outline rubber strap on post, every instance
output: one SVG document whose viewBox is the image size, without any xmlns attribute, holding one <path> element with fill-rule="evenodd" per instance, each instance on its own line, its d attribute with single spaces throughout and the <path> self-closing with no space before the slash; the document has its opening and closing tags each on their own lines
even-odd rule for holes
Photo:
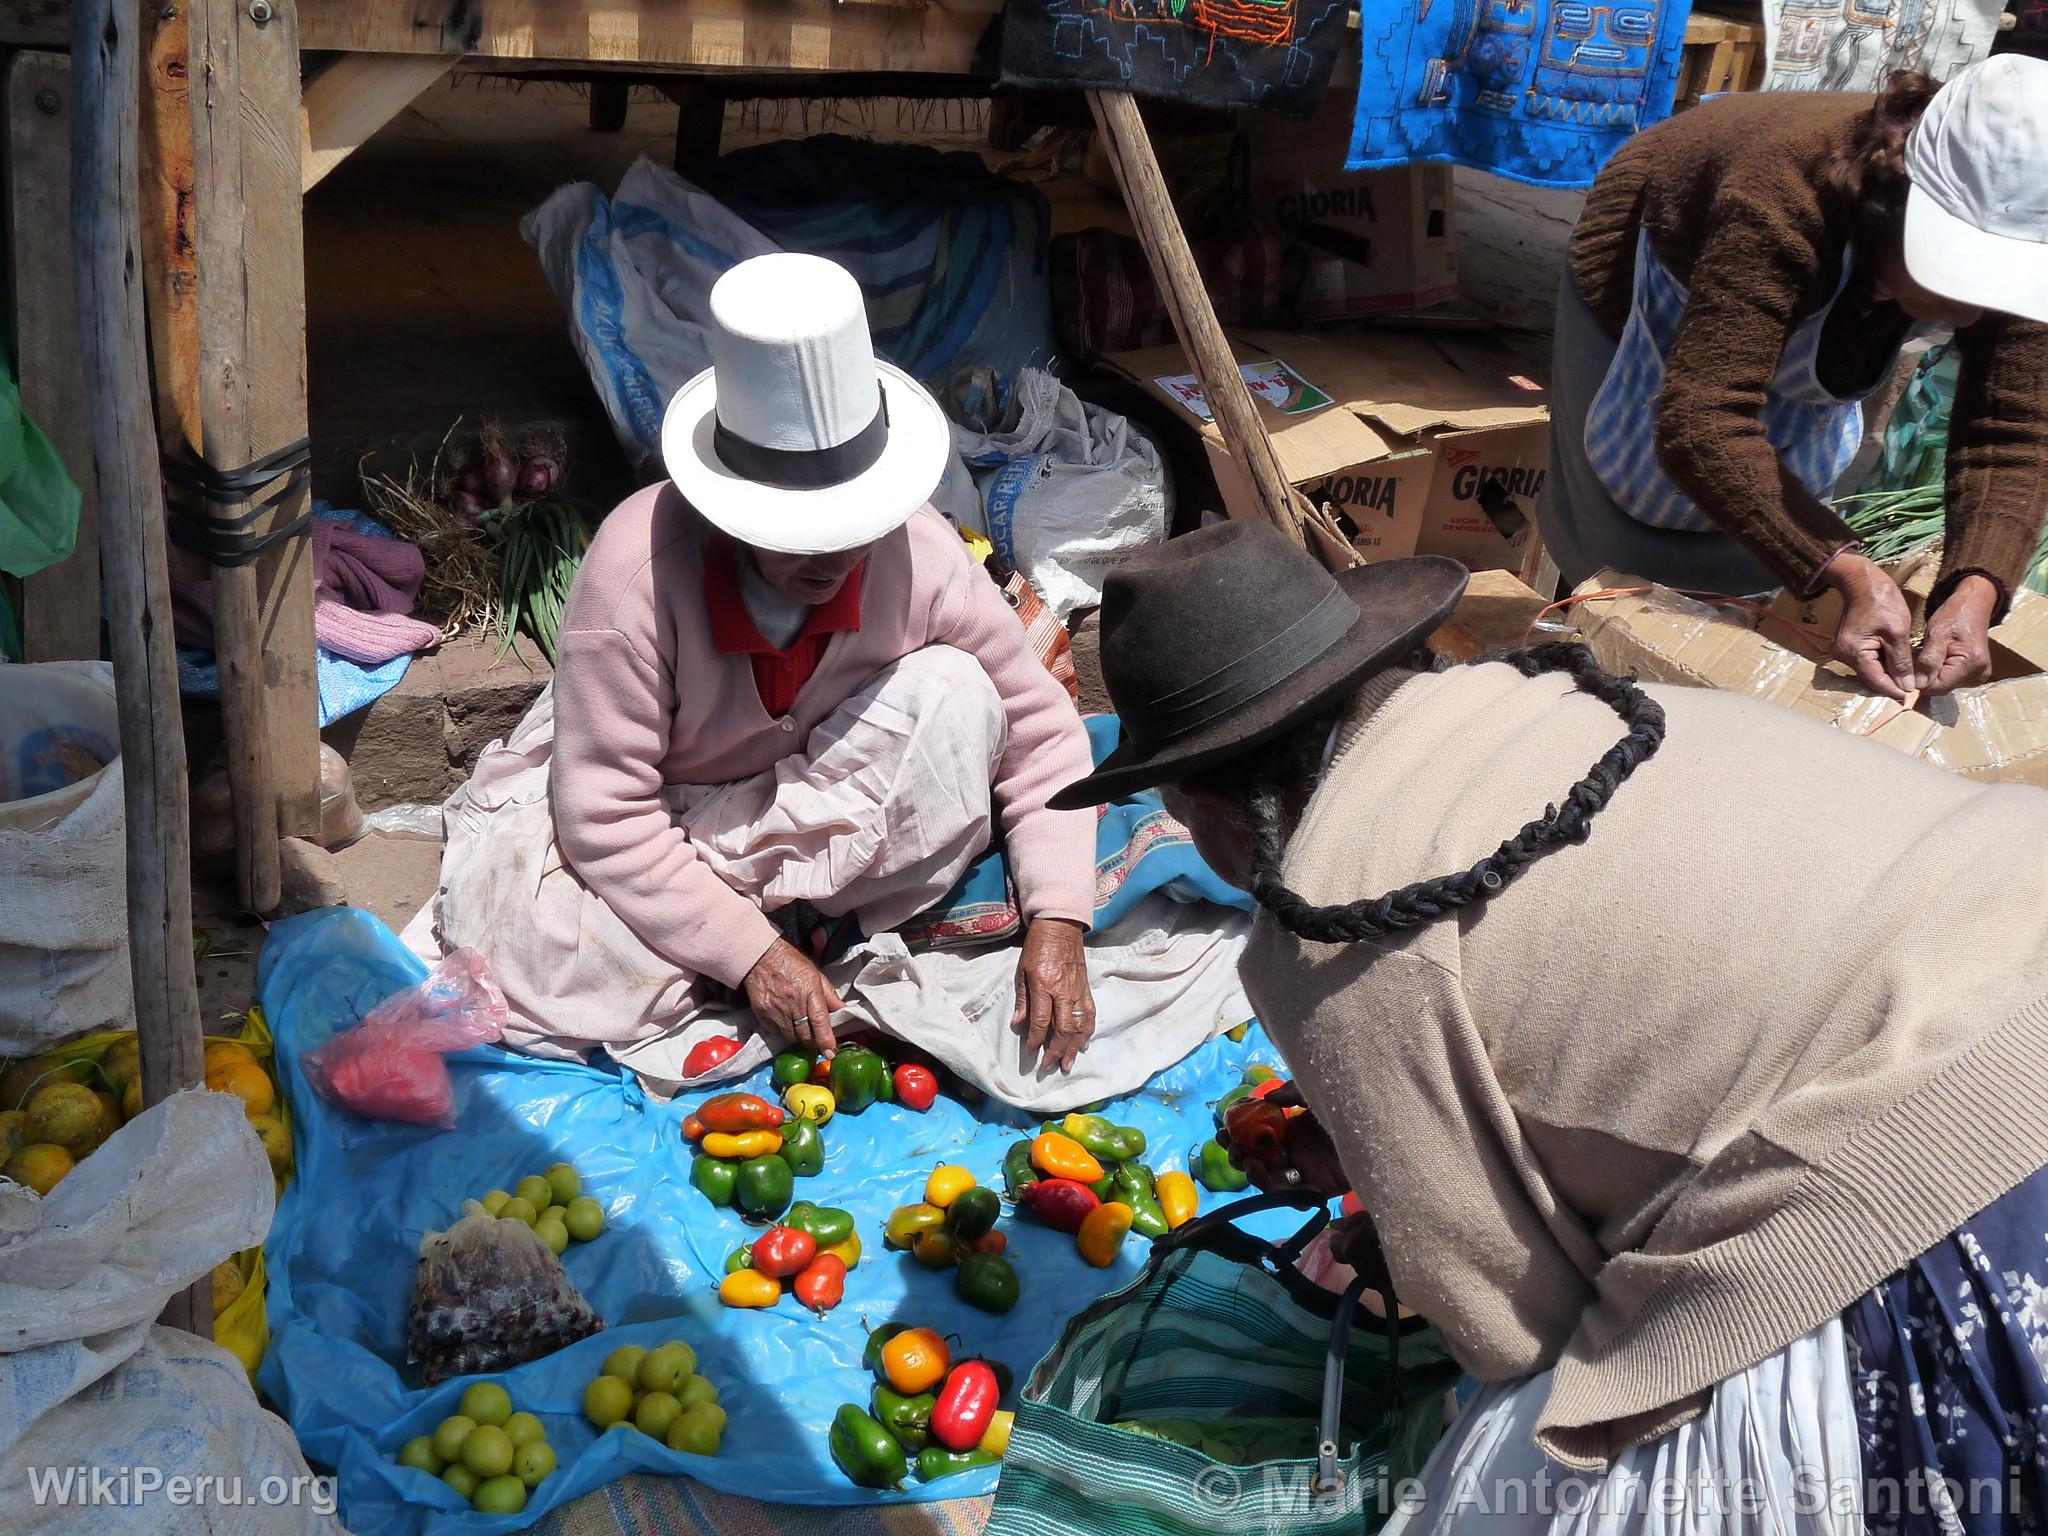
<svg viewBox="0 0 2048 1536">
<path fill-rule="evenodd" d="M 235 470 L 222 470 L 205 461 L 188 445 L 183 454 L 166 460 L 162 469 L 167 483 L 201 498 L 203 512 L 173 505 L 170 511 L 171 538 L 179 547 L 202 555 L 213 568 L 231 568 L 252 564 L 270 548 L 304 532 L 312 521 L 311 509 L 285 524 L 258 534 L 249 530 L 291 489 L 310 465 L 310 441 L 308 437 Z M 253 502 L 256 492 L 282 478 L 288 481 L 276 494 L 238 514 L 224 514 L 220 509 Z"/>
</svg>

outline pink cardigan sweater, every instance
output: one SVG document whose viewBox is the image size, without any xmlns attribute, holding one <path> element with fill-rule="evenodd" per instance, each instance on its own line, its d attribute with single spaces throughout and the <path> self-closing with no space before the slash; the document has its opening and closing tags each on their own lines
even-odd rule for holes
<svg viewBox="0 0 2048 1536">
<path fill-rule="evenodd" d="M 1048 811 L 1048 796 L 1092 767 L 1087 737 L 1073 702 L 1030 651 L 1018 619 L 948 524 L 928 507 L 872 548 L 864 569 L 860 629 L 835 635 L 788 716 L 771 717 L 761 704 L 748 657 L 715 651 L 703 600 L 706 525 L 666 483 L 637 493 L 606 518 L 576 578 L 559 642 L 551 790 L 557 845 L 568 866 L 654 950 L 682 968 L 737 987 L 778 935 L 767 916 L 705 865 L 659 799 L 665 785 L 727 783 L 751 777 L 803 748 L 812 729 L 887 664 L 928 645 L 947 644 L 979 659 L 1004 702 L 1010 729 L 995 784 L 1021 906 L 1026 917 L 1093 918 L 1095 813 Z"/>
</svg>

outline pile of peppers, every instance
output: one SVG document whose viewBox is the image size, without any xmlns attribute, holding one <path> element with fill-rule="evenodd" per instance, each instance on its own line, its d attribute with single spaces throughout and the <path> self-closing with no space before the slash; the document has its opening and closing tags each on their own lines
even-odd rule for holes
<svg viewBox="0 0 2048 1536">
<path fill-rule="evenodd" d="M 738 1246 L 728 1255 L 719 1291 L 720 1299 L 730 1307 L 756 1309 L 773 1307 L 787 1294 L 820 1316 L 834 1309 L 843 1299 L 847 1274 L 860 1260 L 862 1249 L 851 1212 L 802 1200 L 792 1205 L 781 1221 L 751 1243 Z"/>
<path fill-rule="evenodd" d="M 1236 1193 L 1248 1187 L 1249 1177 L 1233 1163 L 1222 1139 L 1213 1137 L 1199 1144 L 1190 1154 L 1190 1166 L 1201 1183 L 1214 1193 Z M 1218 1131 L 1225 1129 L 1233 1110 L 1240 1104 L 1262 1100 L 1286 1082 L 1270 1065 L 1254 1064 L 1245 1069 L 1240 1084 L 1227 1092 L 1211 1108 Z M 1240 1122 L 1260 1145 L 1247 1149 L 1264 1155 L 1263 1160 L 1273 1162 L 1283 1158 L 1284 1130 L 1277 1126 L 1277 1113 Z M 1242 1142 L 1245 1138 L 1233 1134 L 1233 1139 Z"/>
<path fill-rule="evenodd" d="M 1046 1122 L 1036 1137 L 1015 1142 L 1004 1156 L 1006 1193 L 1054 1229 L 1074 1235 L 1080 1254 L 1089 1264 L 1104 1268 L 1114 1261 L 1129 1233 L 1156 1239 L 1193 1217 L 1199 1210 L 1199 1196 L 1188 1173 L 1173 1171 L 1158 1175 L 1141 1160 L 1147 1140 L 1139 1128 L 1116 1125 L 1100 1114 L 1076 1112 L 1056 1123 Z"/>
<path fill-rule="evenodd" d="M 914 1466 L 919 1479 L 928 1482 L 999 1462 L 1008 1446 L 1015 1415 L 1000 1406 L 1012 1387 L 1011 1372 L 1001 1363 L 976 1359 L 953 1361 L 948 1343 L 930 1329 L 889 1322 L 870 1332 L 863 1360 L 877 1380 L 867 1409 L 850 1402 L 837 1409 L 829 1437 L 834 1461 L 855 1485 L 882 1490 L 900 1487 Z"/>
<path fill-rule="evenodd" d="M 929 1268 L 954 1268 L 956 1293 L 968 1304 L 993 1313 L 1007 1313 L 1019 1300 L 1019 1278 L 1006 1256 L 1007 1236 L 996 1227 L 1002 1204 L 996 1192 L 980 1185 L 971 1171 L 958 1165 L 941 1164 L 929 1174 L 923 1201 L 898 1207 L 887 1220 L 884 1238 L 890 1247 L 906 1250 Z"/>
<path fill-rule="evenodd" d="M 938 1097 L 939 1082 L 936 1072 L 923 1062 L 905 1061 L 892 1065 L 877 1049 L 865 1043 L 846 1043 L 828 1059 L 807 1051 L 793 1050 L 780 1053 L 771 1064 L 771 1077 L 792 1113 L 824 1123 L 834 1113 L 860 1114 L 877 1102 L 894 1102 L 919 1113 L 930 1109 Z"/>
<path fill-rule="evenodd" d="M 773 1222 L 791 1206 L 795 1179 L 821 1173 L 826 1150 L 817 1120 L 790 1116 L 781 1108 L 752 1093 L 730 1092 L 709 1098 L 684 1120 L 683 1135 L 699 1149 L 691 1169 L 691 1182 L 714 1206 L 737 1209 L 752 1222 Z"/>
</svg>

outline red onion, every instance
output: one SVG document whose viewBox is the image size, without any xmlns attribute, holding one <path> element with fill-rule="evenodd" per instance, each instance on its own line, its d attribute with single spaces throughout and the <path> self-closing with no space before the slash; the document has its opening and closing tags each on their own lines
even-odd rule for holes
<svg viewBox="0 0 2048 1536">
<path fill-rule="evenodd" d="M 516 483 L 517 494 L 523 497 L 532 497 L 544 494 L 552 488 L 559 478 L 559 468 L 553 459 L 543 456 L 530 459 L 520 467 Z"/>
<path fill-rule="evenodd" d="M 462 470 L 458 483 L 460 491 L 471 496 L 481 503 L 487 489 L 481 469 L 475 466 Z"/>
<path fill-rule="evenodd" d="M 494 438 L 485 440 L 483 450 L 482 474 L 485 485 L 485 498 L 490 505 L 503 506 L 510 501 L 517 482 L 518 470 L 516 463 L 500 442 Z"/>
<path fill-rule="evenodd" d="M 451 498 L 451 505 L 456 512 L 467 519 L 479 516 L 485 509 L 485 505 L 480 497 L 465 488 L 455 492 Z"/>
</svg>

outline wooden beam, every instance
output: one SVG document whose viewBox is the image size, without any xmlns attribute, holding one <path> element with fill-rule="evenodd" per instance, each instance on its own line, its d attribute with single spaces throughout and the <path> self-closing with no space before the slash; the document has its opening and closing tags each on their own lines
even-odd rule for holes
<svg viewBox="0 0 2048 1536">
<path fill-rule="evenodd" d="M 67 55 L 24 51 L 13 56 L 6 65 L 6 184 L 12 294 L 21 409 L 43 432 L 83 493 L 76 540 L 69 557 L 23 580 L 23 620 L 26 660 L 98 659 L 100 657 L 100 528 L 91 470 L 91 433 L 79 344 L 78 291 L 71 230 L 71 66 Z"/>
<path fill-rule="evenodd" d="M 1200 380 L 1225 449 L 1245 474 L 1256 502 L 1268 518 L 1298 544 L 1304 543 L 1303 522 L 1310 514 L 1306 501 L 1291 487 L 1242 378 L 1172 204 L 1135 99 L 1127 93 L 1089 91 L 1088 98 L 1102 142 L 1178 338 Z"/>
<path fill-rule="evenodd" d="M 305 84 L 301 106 L 301 191 L 309 190 L 455 65 L 452 57 L 443 55 L 366 53 L 341 55 Z"/>
<path fill-rule="evenodd" d="M 72 182 L 81 346 L 92 438 L 92 471 L 107 532 L 104 552 L 106 601 L 117 690 L 125 797 L 129 939 L 144 1105 L 153 1104 L 203 1079 L 203 1047 L 193 956 L 187 769 L 174 651 L 159 465 L 150 402 L 136 187 L 141 36 L 137 0 L 78 0 L 72 51 L 74 89 Z M 167 1306 L 164 1321 L 205 1337 L 212 1336 L 209 1276 Z"/>
<path fill-rule="evenodd" d="M 302 440 L 307 433 L 304 274 L 302 254 L 299 55 L 293 7 L 282 0 L 189 0 L 199 322 L 199 397 L 206 459 L 218 469 L 236 470 Z M 224 706 L 231 664 L 260 669 L 262 719 L 278 809 L 278 834 L 311 836 L 319 826 L 319 748 L 311 538 L 303 532 L 272 546 L 255 565 L 255 632 L 260 661 L 220 650 Z M 263 509 L 249 530 L 260 535 L 296 521 L 310 508 L 306 476 L 298 475 L 255 493 Z M 229 754 L 252 752 L 259 722 L 251 722 Z M 224 505 L 227 516 L 249 509 Z"/>
</svg>

